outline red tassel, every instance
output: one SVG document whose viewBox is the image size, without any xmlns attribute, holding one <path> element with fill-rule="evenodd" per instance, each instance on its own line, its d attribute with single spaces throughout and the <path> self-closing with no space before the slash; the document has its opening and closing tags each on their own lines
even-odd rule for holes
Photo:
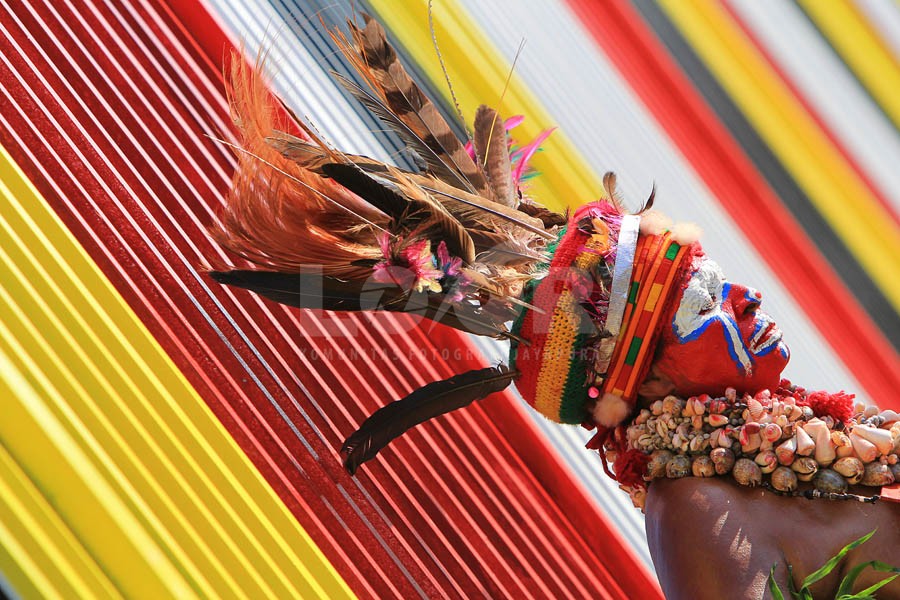
<svg viewBox="0 0 900 600">
<path fill-rule="evenodd" d="M 819 417 L 830 416 L 836 421 L 841 422 L 846 422 L 852 417 L 854 408 L 853 403 L 854 395 L 845 393 L 843 391 L 832 394 L 822 391 L 808 393 L 807 400 L 815 415 Z"/>
</svg>

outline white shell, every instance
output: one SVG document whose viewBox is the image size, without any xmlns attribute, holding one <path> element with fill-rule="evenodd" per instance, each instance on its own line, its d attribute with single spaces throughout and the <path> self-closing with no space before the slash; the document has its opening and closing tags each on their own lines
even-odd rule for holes
<svg viewBox="0 0 900 600">
<path fill-rule="evenodd" d="M 774 423 L 766 424 L 762 431 L 763 437 L 767 440 L 771 442 L 775 442 L 781 439 L 783 433 L 782 429 L 778 424 Z"/>
<path fill-rule="evenodd" d="M 758 453 L 754 460 L 760 467 L 763 473 L 772 473 L 778 466 L 778 461 L 774 451 L 772 449 Z"/>
<path fill-rule="evenodd" d="M 783 465 L 790 465 L 793 463 L 796 456 L 797 442 L 796 437 L 791 437 L 780 444 L 775 450 L 779 463 Z"/>
<path fill-rule="evenodd" d="M 893 448 L 893 443 L 890 431 L 863 425 L 858 425 L 853 428 L 853 432 L 874 445 L 880 454 L 885 455 L 890 454 Z"/>
<path fill-rule="evenodd" d="M 883 411 L 879 414 L 884 420 L 883 428 L 888 428 L 894 423 L 900 421 L 900 414 L 893 410 L 888 409 Z"/>
<path fill-rule="evenodd" d="M 727 416 L 722 414 L 710 414 L 708 417 L 708 423 L 713 427 L 720 427 L 725 425 L 729 423 L 729 420 Z"/>
<path fill-rule="evenodd" d="M 815 459 L 821 466 L 826 466 L 835 460 L 836 456 L 834 448 L 831 442 L 831 435 L 825 422 L 819 419 L 813 419 L 805 424 L 804 429 L 813 439 L 815 443 Z"/>
<path fill-rule="evenodd" d="M 761 417 L 766 414 L 766 410 L 764 406 L 758 401 L 754 399 L 750 399 L 748 403 L 748 408 L 750 417 L 752 421 L 758 422 Z"/>
<path fill-rule="evenodd" d="M 855 428 L 851 432 L 849 436 L 855 454 L 865 463 L 869 463 L 873 461 L 877 458 L 878 452 L 876 446 L 856 433 Z"/>
<path fill-rule="evenodd" d="M 801 427 L 795 427 L 795 436 L 797 440 L 797 454 L 801 456 L 808 456 L 812 454 L 815 449 L 815 443 L 809 434 Z"/>
</svg>

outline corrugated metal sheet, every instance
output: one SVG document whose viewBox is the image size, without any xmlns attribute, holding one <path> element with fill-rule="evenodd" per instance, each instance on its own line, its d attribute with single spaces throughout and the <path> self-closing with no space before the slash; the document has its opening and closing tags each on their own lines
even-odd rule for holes
<svg viewBox="0 0 900 600">
<path fill-rule="evenodd" d="M 0 424 L 3 484 L 11 493 L 0 496 L 5 514 L 0 567 L 23 597 L 189 597 L 200 596 L 245 597 L 307 595 L 330 597 L 350 595 L 348 589 L 238 447 L 28 180 L 0 149 L 0 283 L 0 383 L 5 417 Z"/>
<path fill-rule="evenodd" d="M 826 6 L 820 3 L 800 0 L 800 6 L 843 60 L 853 71 L 856 76 L 893 122 L 895 127 L 900 127 L 900 101 L 895 92 L 900 83 L 900 67 L 896 56 L 892 55 L 889 47 L 877 34 L 876 26 L 867 20 L 864 12 L 860 11 L 851 0 L 838 0 Z"/>
<path fill-rule="evenodd" d="M 165 7 L 138 1 L 121 5 L 45 6 L 21 5 L 7 27 L 3 56 L 9 57 L 1 81 L 17 112 L 6 115 L 2 140 L 64 222 L 236 440 L 356 593 L 376 597 L 575 596 L 627 597 L 639 593 L 658 594 L 607 534 L 603 519 L 574 487 L 546 488 L 517 457 L 542 451 L 511 445 L 496 426 L 498 415 L 521 432 L 509 439 L 538 444 L 509 398 L 427 425 L 396 444 L 362 476 L 352 479 L 342 471 L 336 452 L 341 440 L 373 409 L 419 385 L 483 361 L 480 357 L 441 352 L 461 346 L 455 333 L 419 331 L 408 319 L 376 319 L 298 313 L 209 285 L 197 266 L 223 258 L 203 233 L 226 186 L 232 161 L 225 150 L 202 136 L 228 130 L 217 69 L 202 52 L 211 42 L 193 39 L 178 18 L 183 14 L 193 34 L 205 31 L 214 39 L 221 37 L 192 5 Z M 542 455 L 548 471 L 560 466 Z M 207 569 L 190 571 L 199 578 Z"/>
<path fill-rule="evenodd" d="M 883 213 L 875 193 L 851 168 L 804 108 L 758 55 L 723 9 L 711 5 L 664 1 L 661 5 L 684 36 L 688 37 L 719 81 L 813 203 L 855 258 L 879 286 L 896 311 L 900 308 L 900 291 L 892 284 L 900 278 L 900 267 L 893 257 L 900 255 L 900 238 L 895 221 L 879 218 Z"/>
<path fill-rule="evenodd" d="M 867 397 L 866 390 L 882 404 L 891 404 L 897 362 L 894 352 L 852 296 L 854 289 L 846 290 L 817 251 L 818 238 L 810 241 L 762 176 L 684 77 L 634 11 L 623 2 L 570 3 L 578 15 L 571 14 L 562 3 L 531 3 L 513 8 L 501 2 L 436 3 L 438 41 L 459 98 L 491 98 L 502 83 L 467 76 L 490 65 L 501 82 L 506 69 L 497 66 L 493 53 L 503 54 L 507 70 L 522 39 L 528 40 L 510 87 L 525 84 L 541 105 L 536 114 L 548 114 L 562 129 L 553 136 L 568 136 L 597 172 L 615 168 L 628 198 L 640 198 L 655 180 L 659 186 L 658 205 L 678 218 L 699 222 L 705 229 L 704 245 L 731 275 L 764 290 L 767 308 L 783 324 L 794 352 L 787 374 L 793 380 L 828 389 L 848 389 Z M 597 465 L 580 447 L 584 433 L 538 420 L 538 424 L 604 507 L 617 506 L 615 494 L 595 476 Z M 436 90 L 446 89 L 426 31 L 425 2 L 404 6 L 414 16 L 401 19 L 395 6 L 384 9 L 402 43 L 426 68 Z M 640 539 L 640 521 L 612 511 L 629 539 Z M 552 174 L 560 156 L 547 152 L 543 168 Z M 507 112 L 531 111 L 516 102 L 503 105 Z M 895 133 L 880 128 L 881 135 L 892 139 Z M 489 356 L 503 356 L 503 349 L 494 349 Z"/>
<path fill-rule="evenodd" d="M 833 51 L 827 39 L 820 36 L 801 8 L 793 3 L 756 2 L 745 0 L 732 0 L 730 6 L 791 84 L 795 86 L 800 99 L 808 101 L 811 109 L 848 152 L 855 165 L 872 180 L 891 208 L 895 219 L 900 208 L 900 172 L 895 168 L 900 156 L 900 141 L 889 119 L 847 67 Z"/>
<path fill-rule="evenodd" d="M 131 308 L 354 591 L 365 596 L 657 595 L 609 525 L 620 522 L 622 534 L 646 561 L 639 516 L 600 474 L 595 456 L 581 449 L 585 433 L 529 417 L 510 394 L 424 426 L 397 442 L 357 480 L 345 477 L 334 451 L 367 413 L 416 386 L 505 356 L 505 346 L 467 343 L 451 332 L 416 329 L 408 319 L 348 318 L 297 313 L 210 285 L 197 266 L 225 259 L 203 234 L 228 181 L 232 158 L 203 134 L 229 135 L 218 65 L 227 39 L 201 3 L 136 1 L 121 3 L 3 3 L 0 78 L 7 101 L 0 140 Z M 506 3 L 443 0 L 435 5 L 438 39 L 466 113 L 479 101 L 496 102 L 521 37 L 529 39 L 503 104 L 507 112 L 526 112 L 529 132 L 561 124 L 537 165 L 547 174 L 533 189 L 548 204 L 579 204 L 600 190 L 595 174 L 615 168 L 628 198 L 642 198 L 656 180 L 663 210 L 705 225 L 704 245 L 729 273 L 762 288 L 795 353 L 787 374 L 803 385 L 857 391 L 890 405 L 900 372 L 890 278 L 876 271 L 894 258 L 871 250 L 896 238 L 897 196 L 891 164 L 899 136 L 886 122 L 892 104 L 872 81 L 872 55 L 892 74 L 900 51 L 892 38 L 900 13 L 892 3 L 839 2 L 854 27 L 832 28 L 809 2 L 805 22 L 796 7 L 760 8 L 738 0 L 687 15 L 664 11 L 649 1 L 562 2 Z M 330 24 L 349 14 L 347 3 L 212 0 L 210 12 L 254 52 L 259 42 L 271 47 L 279 90 L 340 147 L 388 159 L 400 148 L 370 115 L 358 112 L 326 74 L 330 68 L 347 69 L 332 53 L 318 16 Z M 39 498 L 32 512 L 7 526 L 0 560 L 28 564 L 32 579 L 11 580 L 16 589 L 42 589 L 48 577 L 73 590 L 97 574 L 72 574 L 88 553 L 53 559 L 74 543 Z M 794 108 L 792 123 L 806 123 L 806 154 L 793 152 L 780 131 L 740 108 L 742 88 L 716 65 L 737 47 L 754 72 Z M 390 4 L 373 2 L 436 91 L 444 86 L 427 31 L 424 2 Z M 11 464 L 0 459 L 0 484 L 21 500 L 43 489 L 22 479 L 33 461 Z M 203 551 L 178 573 L 195 583 L 211 572 L 244 580 Z M 866 220 L 843 219 L 826 194 L 843 189 L 848 211 L 864 196 Z M 4 382 L 20 382 L 25 371 L 6 349 Z M 711 10 L 718 26 L 728 37 L 707 35 Z M 760 111 L 774 94 L 753 90 Z M 46 398 L 18 383 L 19 398 Z M 840 185 L 819 185 L 838 173 L 850 174 Z M 820 84 L 804 76 L 813 64 Z M 43 551 L 28 537 L 50 541 Z M 6 514 L 25 515 L 6 503 Z"/>
</svg>

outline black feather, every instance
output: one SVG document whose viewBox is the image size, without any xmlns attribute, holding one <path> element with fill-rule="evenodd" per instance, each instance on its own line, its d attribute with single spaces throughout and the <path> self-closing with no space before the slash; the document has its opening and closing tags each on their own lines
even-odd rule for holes
<svg viewBox="0 0 900 600">
<path fill-rule="evenodd" d="M 460 257 L 466 265 L 474 260 L 474 245 L 466 229 L 445 209 L 436 201 L 411 198 L 394 189 L 393 184 L 377 179 L 352 163 L 330 163 L 321 166 L 324 175 L 336 181 L 395 220 L 396 224 L 411 228 L 429 226 L 428 232 L 420 231 L 422 235 L 436 241 L 444 241 L 451 255 Z"/>
<path fill-rule="evenodd" d="M 344 457 L 343 463 L 349 474 L 353 475 L 361 464 L 375 457 L 382 448 L 411 428 L 433 418 L 466 406 L 473 402 L 505 389 L 518 374 L 504 365 L 471 371 L 444 380 L 431 383 L 373 413 L 343 444 L 341 452 Z"/>
<path fill-rule="evenodd" d="M 328 163 L 321 166 L 323 175 L 333 179 L 389 216 L 395 219 L 399 219 L 410 209 L 410 203 L 406 197 L 373 178 L 356 165 L 343 163 Z"/>
<path fill-rule="evenodd" d="M 234 270 L 230 271 L 213 271 L 208 274 L 218 282 L 251 291 L 276 302 L 298 308 L 353 312 L 375 310 L 407 313 L 420 316 L 453 328 L 472 334 L 498 338 L 509 337 L 507 328 L 474 305 L 462 302 L 452 303 L 447 300 L 444 294 L 408 291 L 394 284 L 357 280 L 345 281 L 315 273 L 286 273 L 256 270 Z"/>
</svg>

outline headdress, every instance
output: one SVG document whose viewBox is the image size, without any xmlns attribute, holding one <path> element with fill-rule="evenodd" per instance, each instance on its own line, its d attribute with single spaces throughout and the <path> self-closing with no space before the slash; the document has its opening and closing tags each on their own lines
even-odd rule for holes
<svg viewBox="0 0 900 600">
<path fill-rule="evenodd" d="M 465 373 L 424 387 L 376 412 L 344 444 L 345 464 L 351 472 L 409 427 L 505 388 L 514 378 L 524 398 L 545 416 L 566 423 L 594 422 L 615 426 L 631 412 L 638 386 L 646 374 L 665 313 L 681 285 L 692 249 L 676 241 L 655 213 L 626 214 L 616 196 L 614 175 L 604 177 L 607 199 L 581 207 L 568 219 L 524 197 L 520 186 L 529 159 L 547 133 L 522 148 L 513 147 L 506 130 L 516 123 L 502 120 L 496 110 L 481 105 L 476 113 L 472 140 L 463 143 L 405 71 L 379 23 L 367 18 L 364 29 L 349 23 L 350 37 L 337 32 L 331 36 L 360 74 L 368 89 L 338 75 L 339 82 L 401 137 L 420 169 L 414 173 L 366 157 L 337 152 L 287 109 L 277 113 L 262 79 L 236 58 L 232 64 L 232 110 L 241 136 L 239 166 L 224 211 L 211 233 L 223 245 L 259 267 L 253 270 L 221 270 L 210 273 L 219 282 L 249 289 L 271 299 L 297 307 L 347 311 L 378 310 L 414 313 L 466 332 L 511 340 L 510 364 Z"/>
</svg>

